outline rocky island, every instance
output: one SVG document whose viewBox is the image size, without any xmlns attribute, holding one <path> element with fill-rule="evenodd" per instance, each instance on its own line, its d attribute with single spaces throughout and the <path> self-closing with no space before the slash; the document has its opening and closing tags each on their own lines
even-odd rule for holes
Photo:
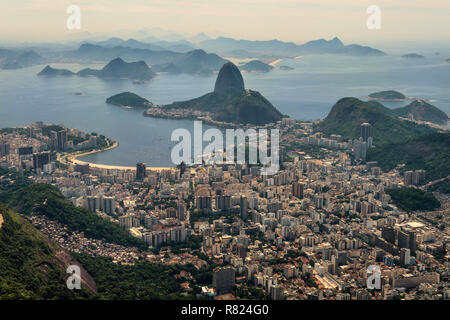
<svg viewBox="0 0 450 320">
<path fill-rule="evenodd" d="M 124 107 L 129 107 L 133 108 L 135 107 L 140 108 L 144 108 L 153 107 L 154 105 L 148 100 L 139 96 L 136 94 L 129 92 L 122 92 L 124 93 L 117 94 L 106 99 L 106 103 L 113 105 Z"/>
<path fill-rule="evenodd" d="M 408 59 L 421 59 L 425 58 L 424 56 L 416 53 L 409 53 L 404 55 L 401 57 Z"/>
<path fill-rule="evenodd" d="M 397 91 L 391 90 L 386 90 L 388 91 L 383 91 L 370 94 L 367 98 L 371 100 L 388 101 L 403 101 L 407 99 L 407 97 L 401 93 Z"/>
<path fill-rule="evenodd" d="M 253 60 L 240 66 L 239 69 L 248 72 L 267 72 L 271 71 L 274 67 L 259 60 Z"/>
<path fill-rule="evenodd" d="M 42 71 L 37 74 L 39 76 L 70 76 L 75 75 L 75 73 L 69 70 L 65 69 L 57 69 L 53 68 L 49 65 L 47 65 Z"/>
<path fill-rule="evenodd" d="M 100 70 L 88 68 L 83 69 L 76 73 L 66 69 L 56 69 L 48 65 L 40 72 L 39 71 L 38 76 L 71 76 L 76 75 L 82 77 L 92 76 L 107 79 L 126 79 L 143 81 L 150 80 L 157 75 L 153 72 L 144 61 L 140 61 L 127 63 L 122 58 L 117 58 L 112 60 Z"/>
<path fill-rule="evenodd" d="M 285 71 L 290 71 L 294 70 L 294 68 L 289 66 L 283 65 L 278 67 L 280 68 L 278 69 Z"/>
</svg>

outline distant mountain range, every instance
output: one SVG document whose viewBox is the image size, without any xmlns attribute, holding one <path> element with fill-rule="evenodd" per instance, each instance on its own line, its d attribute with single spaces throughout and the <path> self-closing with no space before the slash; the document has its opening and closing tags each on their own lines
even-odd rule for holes
<svg viewBox="0 0 450 320">
<path fill-rule="evenodd" d="M 199 47 L 212 52 L 217 52 L 222 55 L 226 54 L 246 56 L 258 56 L 272 54 L 281 57 L 293 57 L 306 54 L 340 54 L 362 56 L 384 56 L 384 52 L 373 48 L 356 44 L 344 45 L 341 40 L 336 37 L 331 40 L 322 39 L 310 41 L 304 44 L 299 45 L 292 42 L 284 42 L 279 40 L 261 41 L 239 40 L 231 38 L 220 37 L 213 40 L 207 40 L 200 42 Z"/>
<path fill-rule="evenodd" d="M 152 68 L 157 72 L 164 72 L 172 74 L 178 74 L 183 73 L 190 74 L 205 75 L 209 75 L 213 73 L 218 71 L 225 62 L 229 61 L 222 58 L 215 54 L 209 54 L 204 51 L 199 49 L 185 53 L 175 58 L 169 63 L 159 64 L 153 65 Z"/>
<path fill-rule="evenodd" d="M 87 68 L 83 69 L 76 73 L 66 69 L 55 69 L 48 65 L 40 72 L 39 71 L 38 76 L 66 76 L 77 75 L 83 77 L 88 76 L 92 76 L 109 79 L 120 79 L 143 80 L 149 80 L 156 76 L 156 75 L 148 66 L 144 61 L 140 61 L 127 63 L 120 58 L 112 59 L 106 66 L 99 70 Z"/>
<path fill-rule="evenodd" d="M 195 50 L 195 46 L 190 42 L 185 40 L 171 41 L 166 41 L 155 39 L 148 39 L 152 41 L 147 42 L 139 41 L 135 39 L 131 38 L 127 40 L 122 39 L 117 37 L 112 37 L 107 40 L 95 42 L 89 42 L 92 44 L 101 46 L 106 47 L 113 47 L 120 46 L 132 48 L 147 49 L 155 51 L 170 51 L 179 52 L 183 53 Z"/>
<path fill-rule="evenodd" d="M 161 51 L 156 51 L 147 49 L 124 47 L 125 46 L 106 47 L 90 44 L 82 44 L 78 50 L 67 52 L 65 54 L 68 58 L 80 61 L 103 61 L 117 57 L 121 57 L 128 60 L 142 60 L 151 65 L 156 72 L 199 74 L 210 74 L 218 70 L 227 60 L 223 59 L 217 55 L 212 53 L 207 53 L 203 50 L 195 50 L 184 53 L 175 52 L 167 50 Z"/>
<path fill-rule="evenodd" d="M 75 42 L 60 44 L 55 43 L 35 45 L 32 50 L 16 49 L 0 49 L 0 67 L 6 69 L 12 69 L 52 62 L 80 62 L 84 63 L 105 62 L 120 57 L 126 60 L 140 60 L 144 61 L 157 71 L 170 73 L 207 74 L 216 73 L 226 61 L 217 54 L 229 57 L 248 58 L 284 58 L 307 54 L 338 54 L 364 56 L 377 56 L 386 55 L 382 51 L 357 44 L 345 45 L 336 37 L 331 40 L 319 39 L 299 45 L 292 42 L 285 42 L 277 40 L 261 41 L 239 40 L 221 37 L 213 39 L 204 34 L 199 34 L 187 40 L 177 37 L 164 40 L 146 34 L 135 34 L 136 38 L 131 38 L 127 40 L 117 37 L 82 43 L 77 49 L 73 49 Z"/>
<path fill-rule="evenodd" d="M 17 69 L 43 63 L 47 60 L 33 50 L 17 51 L 16 50 L 0 49 L 0 67 L 3 69 Z"/>
</svg>

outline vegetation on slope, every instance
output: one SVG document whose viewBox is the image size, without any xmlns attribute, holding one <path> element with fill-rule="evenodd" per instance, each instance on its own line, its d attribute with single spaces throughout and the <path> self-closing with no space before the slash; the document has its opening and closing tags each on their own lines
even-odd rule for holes
<svg viewBox="0 0 450 320">
<path fill-rule="evenodd" d="M 409 212 L 414 211 L 431 211 L 440 208 L 440 202 L 436 199 L 432 193 L 426 192 L 419 189 L 411 188 L 400 188 L 396 189 L 390 189 L 385 191 L 390 195 L 392 200 L 396 206 L 404 210 Z"/>
<path fill-rule="evenodd" d="M 442 181 L 438 182 L 434 184 L 428 188 L 428 191 L 437 192 L 449 195 L 450 193 L 450 179 L 445 179 Z"/>
<path fill-rule="evenodd" d="M 55 245 L 46 240 L 44 236 L 29 223 L 22 218 L 16 213 L 0 204 L 0 214 L 2 214 L 4 221 L 0 230 L 0 300 L 9 299 L 62 299 L 87 298 L 91 295 L 86 290 L 76 291 L 70 291 L 66 286 L 67 275 L 64 262 L 57 258 L 55 254 L 57 249 Z"/>
<path fill-rule="evenodd" d="M 370 149 L 367 155 L 367 161 L 377 161 L 380 167 L 385 171 L 391 170 L 399 164 L 405 164 L 401 171 L 410 170 L 417 170 L 422 169 L 426 170 L 426 181 L 430 181 L 446 177 L 450 174 L 450 133 L 435 133 L 411 138 L 405 141 L 388 144 Z"/>
<path fill-rule="evenodd" d="M 179 293 L 183 291 L 180 284 L 186 280 L 176 279 L 174 276 L 181 271 L 177 266 L 167 266 L 159 264 L 154 264 L 147 261 L 140 261 L 133 265 L 122 265 L 113 263 L 111 259 L 100 257 L 94 257 L 84 254 L 74 254 L 77 259 L 95 279 L 99 296 L 103 299 L 122 300 L 164 300 L 181 299 L 184 297 Z M 184 298 L 193 298 L 191 295 Z"/>
<path fill-rule="evenodd" d="M 148 100 L 139 96 L 136 94 L 129 92 L 122 92 L 124 93 L 117 94 L 110 97 L 106 99 L 106 103 L 118 106 L 143 107 L 147 108 L 150 106 Z"/>
<path fill-rule="evenodd" d="M 406 97 L 401 93 L 397 91 L 392 90 L 388 90 L 386 91 L 376 92 L 369 95 L 368 97 L 373 99 L 388 100 L 404 100 Z"/>
<path fill-rule="evenodd" d="M 431 133 L 436 131 L 425 125 L 420 125 L 407 121 L 403 121 L 397 118 L 390 109 L 375 101 L 364 102 L 356 98 L 347 97 L 339 100 L 334 106 L 326 118 L 317 126 L 326 134 L 340 134 L 345 139 L 356 139 L 360 137 L 360 125 L 365 122 L 370 123 L 373 129 L 374 144 L 378 146 L 387 143 L 391 143 L 403 141 L 408 138 L 424 134 Z"/>
<path fill-rule="evenodd" d="M 50 219 L 60 222 L 68 227 L 69 232 L 77 231 L 84 232 L 85 236 L 96 239 L 102 239 L 108 242 L 145 249 L 148 246 L 143 241 L 132 236 L 127 232 L 116 224 L 106 220 L 100 217 L 86 209 L 74 206 L 70 201 L 66 200 L 56 187 L 48 184 L 33 184 L 11 189 L 0 193 L 0 201 L 2 201 L 22 214 L 30 214 L 34 211 L 41 213 Z"/>
<path fill-rule="evenodd" d="M 416 100 L 406 106 L 392 110 L 394 114 L 403 117 L 407 118 L 410 114 L 413 116 L 414 120 L 418 120 L 430 122 L 438 124 L 445 124 L 448 120 L 447 114 L 438 108 L 422 100 Z"/>
</svg>

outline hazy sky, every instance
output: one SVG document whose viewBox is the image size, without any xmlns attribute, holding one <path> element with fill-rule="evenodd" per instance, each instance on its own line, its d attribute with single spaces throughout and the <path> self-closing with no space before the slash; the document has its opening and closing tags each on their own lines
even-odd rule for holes
<svg viewBox="0 0 450 320">
<path fill-rule="evenodd" d="M 157 27 L 194 34 L 203 31 L 207 33 L 222 34 L 239 38 L 268 40 L 276 38 L 300 43 L 310 39 L 338 36 L 346 42 L 358 41 L 362 43 L 372 43 L 395 40 L 448 42 L 450 38 L 450 0 L 263 0 L 72 0 L 0 0 L 0 41 L 23 40 L 41 41 L 68 38 L 76 32 L 106 32 L 110 33 L 121 30 L 134 30 Z M 367 30 L 366 23 L 368 16 L 366 10 L 369 5 L 378 5 L 381 9 L 381 30 Z M 75 31 L 67 29 L 66 24 L 68 16 L 66 10 L 69 5 L 78 5 L 81 9 L 81 29 Z"/>
</svg>

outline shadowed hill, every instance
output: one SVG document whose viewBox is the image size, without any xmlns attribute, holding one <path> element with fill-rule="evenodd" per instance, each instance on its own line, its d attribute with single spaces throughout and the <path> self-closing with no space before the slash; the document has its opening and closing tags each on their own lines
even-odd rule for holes
<svg viewBox="0 0 450 320">
<path fill-rule="evenodd" d="M 94 280 L 74 258 L 64 250 L 50 240 L 16 213 L 0 204 L 0 213 L 4 220 L 0 232 L 0 300 L 9 299 L 63 299 L 88 298 L 90 294 L 96 292 L 96 285 Z M 82 291 L 72 291 L 66 288 L 67 275 L 66 270 L 69 265 L 79 265 L 81 270 Z"/>
<path fill-rule="evenodd" d="M 271 103 L 258 92 L 250 90 L 245 90 L 243 78 L 238 68 L 230 62 L 223 65 L 216 80 L 214 91 L 198 98 L 182 102 L 175 102 L 169 105 L 164 106 L 164 108 L 185 109 L 191 109 L 209 113 L 214 120 L 239 124 L 243 124 L 262 125 L 275 122 L 281 119 L 282 115 Z"/>
<path fill-rule="evenodd" d="M 318 126 L 325 134 L 338 134 L 342 135 L 344 139 L 354 139 L 360 137 L 360 125 L 365 122 L 370 123 L 373 128 L 373 132 L 374 144 L 379 145 L 386 143 L 401 141 L 411 137 L 434 132 L 430 127 L 401 120 L 393 113 L 393 111 L 374 101 L 365 102 L 356 98 L 348 97 L 339 100 L 332 108 L 328 115 Z"/>
</svg>

